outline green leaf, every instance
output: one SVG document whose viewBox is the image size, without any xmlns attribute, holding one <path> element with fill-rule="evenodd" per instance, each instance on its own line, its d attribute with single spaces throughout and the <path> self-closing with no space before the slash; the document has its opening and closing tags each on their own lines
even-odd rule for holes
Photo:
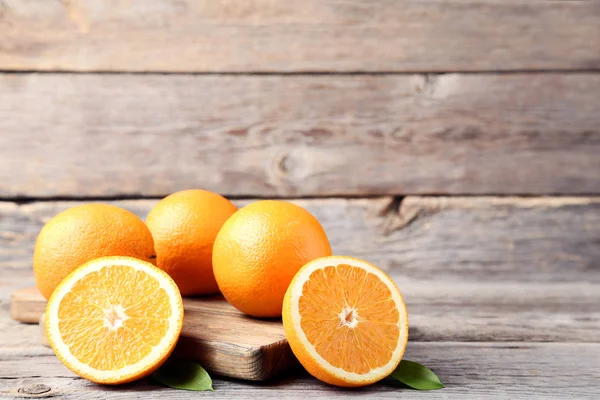
<svg viewBox="0 0 600 400">
<path fill-rule="evenodd" d="M 416 362 L 406 360 L 402 360 L 397 368 L 390 375 L 390 377 L 394 378 L 410 388 L 421 390 L 436 390 L 444 387 L 444 385 L 437 376 L 437 375 L 428 368 Z"/>
<path fill-rule="evenodd" d="M 191 361 L 180 360 L 169 362 L 158 369 L 152 376 L 153 379 L 162 384 L 177 389 L 196 391 L 213 391 L 212 381 L 206 370 L 198 364 Z"/>
</svg>

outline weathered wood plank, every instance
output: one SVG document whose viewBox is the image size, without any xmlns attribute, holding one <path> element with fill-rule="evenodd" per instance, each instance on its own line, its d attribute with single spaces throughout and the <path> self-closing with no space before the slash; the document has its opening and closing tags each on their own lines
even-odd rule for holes
<svg viewBox="0 0 600 400">
<path fill-rule="evenodd" d="M 415 278 L 426 278 L 432 273 L 439 277 L 459 277 L 463 280 L 514 280 L 518 282 L 531 282 L 552 281 L 557 282 L 580 281 L 600 283 L 600 232 L 597 227 L 600 222 L 600 198 L 514 198 L 480 197 L 468 198 L 436 197 L 406 197 L 399 208 L 400 227 L 395 243 L 390 243 L 389 252 L 398 251 L 398 262 L 390 261 L 389 268 L 400 267 L 405 274 Z M 437 266 L 425 272 L 422 266 L 428 264 Z"/>
<path fill-rule="evenodd" d="M 161 196 L 194 185 L 229 195 L 253 197 L 279 196 L 283 197 L 382 194 L 592 194 L 600 192 L 600 74 L 550 74 L 467 75 L 449 74 L 429 78 L 421 75 L 283 76 L 3 74 L 0 83 L 0 197 L 68 197 Z"/>
<path fill-rule="evenodd" d="M 598 239 L 600 235 L 600 198 L 435 198 L 407 197 L 399 207 L 391 198 L 359 199 L 294 200 L 319 217 L 330 237 L 335 253 L 354 255 L 371 261 L 388 271 L 401 288 L 408 304 L 411 324 L 411 341 L 565 341 L 596 342 L 600 328 L 600 283 Z M 6 239 L 0 241 L 1 301 L 7 302 L 11 291 L 29 286 L 33 283 L 30 260 L 36 233 L 48 218 L 78 202 L 45 202 L 20 205 L 0 202 L 0 230 Z M 114 202 L 144 217 L 155 200 Z M 237 205 L 242 206 L 248 202 L 236 200 Z"/>
<path fill-rule="evenodd" d="M 9 304 L 3 300 L 0 303 L 0 360 L 6 359 L 6 352 L 13 351 L 20 351 L 24 349 L 35 349 L 35 351 L 40 350 L 40 327 L 36 324 L 27 324 L 19 323 L 11 319 L 9 309 Z M 0 370 L 0 380 L 4 375 Z M 14 289 L 8 288 L 12 291 Z"/>
<path fill-rule="evenodd" d="M 599 342 L 598 332 L 600 328 L 600 285 L 581 283 L 535 283 L 519 284 L 478 282 L 474 283 L 446 282 L 433 278 L 427 281 L 414 281 L 405 279 L 399 271 L 392 271 L 392 277 L 400 287 L 408 306 L 410 318 L 410 337 L 412 341 L 549 341 L 576 342 Z M 42 304 L 32 320 L 36 323 L 45 308 Z M 30 275 L 30 271 L 19 271 L 18 275 Z"/>
<path fill-rule="evenodd" d="M 569 399 L 597 398 L 600 394 L 600 372 L 597 367 L 600 351 L 600 344 L 562 344 L 508 343 L 504 344 L 482 343 L 409 343 L 405 358 L 417 360 L 431 367 L 447 385 L 444 389 L 433 392 L 422 392 L 396 387 L 388 381 L 360 389 L 340 389 L 329 386 L 301 372 L 267 383 L 255 384 L 218 378 L 214 380 L 215 393 L 211 393 L 211 398 L 291 398 L 295 399 L 316 398 L 346 398 L 356 395 L 367 398 L 391 398 L 422 399 L 507 398 L 540 399 L 554 398 Z M 66 399 L 88 399 L 101 397 L 111 399 L 129 399 L 141 396 L 147 399 L 169 398 L 178 399 L 198 398 L 198 393 L 175 390 L 161 387 L 146 380 L 123 387 L 109 387 L 96 385 L 76 377 L 69 371 L 46 349 L 0 350 L 0 378 L 0 396 L 11 398 L 16 395 L 19 388 L 26 388 L 38 383 L 51 387 L 50 395 Z"/>
<path fill-rule="evenodd" d="M 500 1 L 476 0 L 447 2 L 442 0 L 412 1 L 377 0 L 368 2 L 327 0 L 283 1 L 256 0 L 240 2 L 204 0 L 181 0 L 133 2 L 129 1 L 74 0 L 59 2 L 41 2 L 30 0 L 4 0 L 0 9 L 0 68 L 7 70 L 134 71 L 213 72 L 378 71 L 442 71 L 600 69 L 600 7 L 596 1 L 554 1 L 532 0 Z"/>
<path fill-rule="evenodd" d="M 600 283 L 600 197 L 517 198 L 469 197 L 450 198 L 442 197 L 406 197 L 399 206 L 392 197 L 366 199 L 316 199 L 292 200 L 313 213 L 321 222 L 328 234 L 335 253 L 353 255 L 369 259 L 387 271 L 399 271 L 406 280 L 428 280 L 432 277 L 443 280 L 456 280 L 462 282 L 479 281 L 536 282 L 587 282 Z M 59 212 L 82 202 L 60 201 L 56 202 L 42 202 L 19 205 L 9 202 L 0 202 L 0 268 L 31 268 L 31 256 L 36 237 L 43 224 Z M 158 200 L 129 200 L 111 202 L 132 211 L 143 218 Z M 233 200 L 240 207 L 253 200 Z"/>
</svg>

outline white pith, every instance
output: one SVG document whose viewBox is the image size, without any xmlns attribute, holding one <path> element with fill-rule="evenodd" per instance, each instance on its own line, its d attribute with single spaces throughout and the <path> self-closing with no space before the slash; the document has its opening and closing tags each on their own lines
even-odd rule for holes
<svg viewBox="0 0 600 400">
<path fill-rule="evenodd" d="M 322 258 L 311 262 L 300 271 L 295 279 L 294 285 L 291 289 L 290 297 L 291 308 L 290 312 L 293 325 L 299 340 L 312 358 L 328 372 L 347 381 L 357 383 L 373 381 L 390 374 L 401 360 L 405 349 L 405 342 L 408 335 L 408 318 L 406 310 L 401 294 L 389 277 L 377 268 L 360 260 L 346 257 L 331 256 Z M 348 265 L 361 268 L 370 273 L 376 275 L 389 288 L 399 313 L 399 335 L 398 346 L 394 350 L 390 361 L 385 365 L 375 368 L 364 374 L 349 372 L 331 364 L 320 355 L 308 340 L 301 327 L 301 317 L 299 311 L 299 300 L 302 294 L 304 285 L 308 280 L 311 274 L 317 270 L 332 266 L 336 267 L 340 265 Z M 347 306 L 339 312 L 340 325 L 353 329 L 360 323 L 360 317 L 352 306 Z M 353 313 L 347 322 L 347 316 L 351 310 Z"/>
<path fill-rule="evenodd" d="M 360 317 L 357 310 L 353 307 L 347 306 L 342 309 L 338 315 L 340 319 L 340 326 L 345 326 L 352 329 L 356 327 L 360 321 Z"/>
<path fill-rule="evenodd" d="M 112 330 L 117 330 L 122 327 L 123 327 L 124 323 L 129 317 L 126 313 L 126 309 L 122 305 L 118 304 L 117 305 L 113 305 L 104 310 L 105 319 L 104 317 L 104 325 L 108 328 Z"/>
<path fill-rule="evenodd" d="M 77 270 L 65 279 L 54 292 L 47 307 L 46 314 L 46 324 L 49 341 L 56 353 L 60 353 L 64 363 L 71 369 L 84 376 L 93 377 L 97 380 L 107 382 L 124 379 L 124 377 L 136 375 L 155 365 L 165 355 L 165 350 L 170 348 L 177 339 L 181 326 L 181 319 L 183 311 L 181 304 L 181 297 L 174 283 L 164 278 L 171 279 L 164 272 L 154 267 L 150 267 L 137 260 L 124 257 L 110 257 L 97 260 Z M 81 362 L 71 353 L 69 348 L 60 335 L 58 312 L 61 302 L 65 295 L 70 292 L 75 283 L 90 273 L 112 266 L 127 266 L 139 271 L 144 271 L 158 282 L 160 287 L 165 291 L 169 299 L 172 311 L 169 320 L 169 326 L 166 333 L 160 342 L 152 348 L 151 352 L 137 363 L 113 370 L 99 370 Z M 112 329 L 119 329 L 127 318 L 126 309 L 121 305 L 115 305 L 109 309 L 105 310 L 105 317 L 104 324 Z"/>
</svg>

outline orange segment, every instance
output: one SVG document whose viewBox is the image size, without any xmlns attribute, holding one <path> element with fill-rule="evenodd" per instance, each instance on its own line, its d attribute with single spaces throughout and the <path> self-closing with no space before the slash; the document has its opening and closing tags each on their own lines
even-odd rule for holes
<svg viewBox="0 0 600 400">
<path fill-rule="evenodd" d="M 113 384 L 125 383 L 149 375 L 165 361 L 173 349 L 181 332 L 183 317 L 182 299 L 175 283 L 167 274 L 149 263 L 129 257 L 104 257 L 89 262 L 77 269 L 56 288 L 49 301 L 46 313 L 46 328 L 49 341 L 58 358 L 72 371 L 85 378 L 98 383 Z"/>
<path fill-rule="evenodd" d="M 294 278 L 288 289 L 284 300 L 283 319 L 286 336 L 294 353 L 309 373 L 326 382 L 341 386 L 360 386 L 373 383 L 389 375 L 400 363 L 408 338 L 408 319 L 405 304 L 399 291 L 393 282 L 383 271 L 364 261 L 350 257 L 332 256 L 317 259 L 305 265 Z"/>
</svg>

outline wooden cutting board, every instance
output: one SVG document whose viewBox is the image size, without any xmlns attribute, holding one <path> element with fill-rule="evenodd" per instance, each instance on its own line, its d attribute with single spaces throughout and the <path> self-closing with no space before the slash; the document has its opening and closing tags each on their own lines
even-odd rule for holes
<svg viewBox="0 0 600 400">
<path fill-rule="evenodd" d="M 173 356 L 197 360 L 206 369 L 218 374 L 242 379 L 258 381 L 268 379 L 296 365 L 296 360 L 286 340 L 281 320 L 265 320 L 248 317 L 226 302 L 222 296 L 200 298 L 184 298 L 184 322 L 181 336 Z M 11 297 L 11 316 L 17 321 L 29 323 L 38 323 L 46 307 L 46 301 L 36 288 L 28 288 L 14 292 Z M 46 337 L 41 337 L 43 343 Z"/>
</svg>

